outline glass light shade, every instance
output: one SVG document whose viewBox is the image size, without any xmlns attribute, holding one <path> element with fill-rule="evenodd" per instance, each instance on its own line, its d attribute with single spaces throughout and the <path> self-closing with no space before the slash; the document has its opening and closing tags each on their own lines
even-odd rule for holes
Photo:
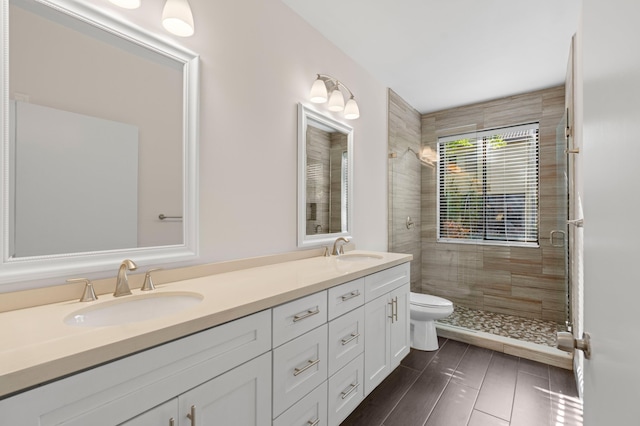
<svg viewBox="0 0 640 426">
<path fill-rule="evenodd" d="M 359 118 L 360 115 L 358 106 L 354 98 L 352 96 L 347 102 L 345 106 L 344 113 L 344 117 L 347 119 L 355 119 Z"/>
<path fill-rule="evenodd" d="M 328 110 L 335 112 L 339 112 L 344 110 L 345 103 L 344 102 L 344 98 L 341 91 L 337 87 L 332 90 L 329 99 Z"/>
<path fill-rule="evenodd" d="M 162 15 L 162 22 L 165 29 L 175 35 L 183 37 L 187 37 L 194 34 L 194 22 L 191 9 L 187 0 L 167 0 L 164 7 Z"/>
<path fill-rule="evenodd" d="M 328 97 L 327 89 L 325 82 L 319 78 L 314 81 L 310 93 L 310 101 L 314 103 L 323 103 L 327 101 Z"/>
<path fill-rule="evenodd" d="M 135 9 L 141 6 L 141 0 L 108 0 L 112 3 L 120 7 L 128 9 Z"/>
</svg>

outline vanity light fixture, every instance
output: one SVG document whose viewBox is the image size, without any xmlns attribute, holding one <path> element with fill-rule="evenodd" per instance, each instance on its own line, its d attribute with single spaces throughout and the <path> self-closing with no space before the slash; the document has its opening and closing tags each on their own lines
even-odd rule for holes
<svg viewBox="0 0 640 426">
<path fill-rule="evenodd" d="M 188 37 L 194 35 L 194 21 L 192 12 L 188 0 L 166 0 L 162 14 L 162 25 L 166 30 L 175 35 L 182 37 Z M 135 9 L 141 6 L 141 0 L 108 0 L 112 3 L 123 8 L 130 9 Z"/>
<path fill-rule="evenodd" d="M 336 79 L 328 75 L 321 74 L 317 74 L 317 78 L 313 83 L 310 94 L 310 100 L 314 103 L 323 103 L 328 101 L 328 110 L 335 112 L 339 112 L 344 111 L 344 117 L 349 120 L 359 118 L 360 114 L 359 109 L 353 94 L 348 87 Z M 345 103 L 344 96 L 342 92 L 344 90 L 348 92 L 349 100 Z"/>
<path fill-rule="evenodd" d="M 165 29 L 175 35 L 183 37 L 188 37 L 194 35 L 194 24 L 193 15 L 188 0 L 167 0 L 163 9 L 162 18 L 162 22 Z"/>
</svg>

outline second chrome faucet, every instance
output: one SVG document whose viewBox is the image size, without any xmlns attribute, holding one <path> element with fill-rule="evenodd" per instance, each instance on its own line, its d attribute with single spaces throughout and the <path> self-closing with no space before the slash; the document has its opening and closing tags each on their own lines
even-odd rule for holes
<svg viewBox="0 0 640 426">
<path fill-rule="evenodd" d="M 114 297 L 118 297 L 132 294 L 129 286 L 127 274 L 127 270 L 133 271 L 137 269 L 137 265 L 131 260 L 127 259 L 122 262 L 119 268 L 116 281 L 116 285 L 114 293 L 113 292 Z"/>
</svg>

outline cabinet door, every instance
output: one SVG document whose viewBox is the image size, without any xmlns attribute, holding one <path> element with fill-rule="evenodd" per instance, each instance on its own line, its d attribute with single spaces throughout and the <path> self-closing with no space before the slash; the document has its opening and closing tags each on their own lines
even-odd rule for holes
<svg viewBox="0 0 640 426">
<path fill-rule="evenodd" d="M 409 318 L 410 312 L 410 286 L 408 283 L 390 293 L 390 298 L 392 302 L 392 312 L 390 342 L 391 370 L 395 369 L 399 365 L 401 361 L 410 352 L 410 322 Z"/>
<path fill-rule="evenodd" d="M 266 426 L 271 425 L 271 353 L 269 352 L 195 388 L 190 391 L 179 396 L 179 425 L 205 426 L 210 425 L 257 426 Z"/>
<path fill-rule="evenodd" d="M 373 300 L 365 305 L 365 376 L 364 380 L 365 390 L 365 396 L 369 394 L 391 371 L 390 348 L 390 320 L 388 317 L 391 310 L 391 306 L 387 295 Z"/>
<path fill-rule="evenodd" d="M 119 424 L 118 426 L 147 426 L 151 425 L 158 426 L 178 426 L 177 415 L 178 417 L 178 399 L 175 398 L 150 410 L 128 421 Z"/>
</svg>

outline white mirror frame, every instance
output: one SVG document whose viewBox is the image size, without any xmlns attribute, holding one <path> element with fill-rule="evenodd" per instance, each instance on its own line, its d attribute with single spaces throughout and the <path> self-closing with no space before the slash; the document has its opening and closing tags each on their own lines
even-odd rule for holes
<svg viewBox="0 0 640 426">
<path fill-rule="evenodd" d="M 298 247 L 308 247 L 331 244 L 339 237 L 351 237 L 353 222 L 353 145 L 354 131 L 352 127 L 333 119 L 303 105 L 298 103 L 298 233 Z M 306 230 L 307 210 L 306 206 L 307 168 L 306 131 L 309 119 L 315 121 L 347 135 L 348 176 L 347 205 L 347 231 L 343 232 L 312 235 L 307 235 Z"/>
<path fill-rule="evenodd" d="M 183 160 L 183 244 L 167 246 L 138 248 L 58 255 L 11 258 L 9 250 L 9 114 L 9 0 L 0 0 L 0 118 L 2 126 L 0 160 L 2 166 L 0 202 L 2 209 L 0 216 L 1 235 L 0 256 L 0 293 L 20 289 L 26 286 L 12 287 L 11 283 L 57 278 L 65 279 L 107 271 L 115 273 L 120 262 L 127 258 L 134 259 L 138 266 L 156 265 L 166 262 L 194 260 L 198 255 L 198 202 L 197 161 L 199 114 L 199 56 L 193 53 L 154 36 L 136 27 L 129 26 L 79 1 L 69 0 L 35 0 L 40 3 L 130 42 L 183 63 Z"/>
</svg>

